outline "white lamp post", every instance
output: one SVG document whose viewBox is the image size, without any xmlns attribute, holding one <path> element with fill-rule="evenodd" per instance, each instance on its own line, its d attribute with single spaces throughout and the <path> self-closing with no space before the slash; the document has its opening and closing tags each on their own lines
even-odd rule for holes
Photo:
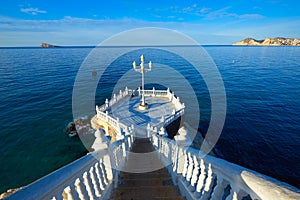
<svg viewBox="0 0 300 200">
<path fill-rule="evenodd" d="M 141 110 L 143 110 L 147 109 L 147 103 L 145 103 L 144 88 L 144 73 L 152 70 L 152 64 L 151 60 L 149 63 L 149 67 L 147 70 L 144 66 L 144 57 L 145 56 L 141 55 L 141 62 L 140 67 L 138 70 L 136 66 L 136 62 L 134 60 L 133 65 L 134 70 L 141 73 L 142 75 L 142 101 L 139 106 L 140 111 Z"/>
</svg>

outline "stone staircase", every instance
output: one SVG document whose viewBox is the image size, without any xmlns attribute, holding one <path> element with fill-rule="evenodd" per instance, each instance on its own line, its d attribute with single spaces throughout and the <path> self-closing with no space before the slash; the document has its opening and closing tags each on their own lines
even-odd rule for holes
<svg viewBox="0 0 300 200">
<path fill-rule="evenodd" d="M 186 199 L 181 196 L 177 187 L 173 183 L 171 177 L 166 168 L 162 168 L 157 170 L 149 172 L 139 173 L 133 173 L 121 171 L 119 175 L 117 188 L 115 188 L 112 194 L 112 199 L 118 200 L 121 199 L 135 200 L 138 199 L 151 199 L 174 200 L 181 200 Z M 135 140 L 131 151 L 134 153 L 144 153 L 153 152 L 154 149 L 148 138 L 141 138 Z M 134 165 L 138 165 L 141 163 L 147 164 L 144 167 L 151 164 L 160 162 L 157 157 L 153 157 L 148 158 L 145 156 L 149 163 L 145 162 L 137 162 L 136 158 L 129 156 L 128 160 L 124 169 L 128 169 Z M 143 168 L 143 165 L 138 166 Z"/>
</svg>

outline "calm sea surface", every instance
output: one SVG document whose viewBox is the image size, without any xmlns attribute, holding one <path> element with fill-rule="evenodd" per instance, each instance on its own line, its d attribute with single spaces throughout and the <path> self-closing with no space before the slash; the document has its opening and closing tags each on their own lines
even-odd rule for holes
<svg viewBox="0 0 300 200">
<path fill-rule="evenodd" d="M 220 46 L 208 46 L 204 49 L 210 54 L 218 68 L 224 82 L 227 98 L 227 113 L 224 130 L 216 146 L 218 155 L 230 161 L 300 187 L 300 48 L 294 47 L 242 47 Z M 86 150 L 79 138 L 69 138 L 64 130 L 69 121 L 73 121 L 72 110 L 72 94 L 74 81 L 81 64 L 93 48 L 58 48 L 52 49 L 30 48 L 0 48 L 0 161 L 0 192 L 25 185 L 76 159 L 85 154 Z M 132 61 L 137 59 L 141 53 L 148 54 L 153 63 L 162 63 L 172 66 L 182 73 L 188 74 L 191 69 L 184 61 L 171 59 L 159 51 L 151 51 L 146 49 L 125 55 L 111 65 L 121 66 L 124 62 L 130 69 Z M 209 94 L 203 80 L 197 86 L 198 77 L 186 76 L 193 86 L 199 100 L 201 114 L 199 130 L 205 135 L 210 119 L 210 105 Z M 108 71 L 109 76 L 102 76 L 101 84 L 107 84 L 107 89 L 97 89 L 96 103 L 101 104 L 106 97 L 110 97 L 114 85 L 123 72 L 120 69 L 114 77 L 114 70 Z M 180 82 L 173 81 L 175 85 L 179 86 Z"/>
</svg>

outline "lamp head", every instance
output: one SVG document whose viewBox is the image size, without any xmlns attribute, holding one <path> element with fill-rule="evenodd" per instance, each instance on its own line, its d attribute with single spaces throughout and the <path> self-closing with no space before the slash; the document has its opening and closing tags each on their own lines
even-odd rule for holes
<svg viewBox="0 0 300 200">
<path fill-rule="evenodd" d="M 134 60 L 133 64 L 133 68 L 136 69 L 136 62 Z"/>
<path fill-rule="evenodd" d="M 145 56 L 141 55 L 141 62 L 144 63 L 144 57 Z"/>
</svg>

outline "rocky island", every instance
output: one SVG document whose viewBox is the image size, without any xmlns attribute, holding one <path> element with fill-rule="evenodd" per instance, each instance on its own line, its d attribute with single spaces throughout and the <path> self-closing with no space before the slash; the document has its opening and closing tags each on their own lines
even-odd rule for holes
<svg viewBox="0 0 300 200">
<path fill-rule="evenodd" d="M 293 38 L 289 38 L 277 37 L 275 38 L 266 38 L 263 40 L 258 40 L 251 38 L 247 38 L 243 40 L 237 42 L 232 45 L 241 46 L 300 46 L 300 39 Z"/>
<path fill-rule="evenodd" d="M 51 48 L 60 47 L 58 46 L 57 46 L 45 43 L 42 43 L 41 46 L 43 48 Z"/>
</svg>

